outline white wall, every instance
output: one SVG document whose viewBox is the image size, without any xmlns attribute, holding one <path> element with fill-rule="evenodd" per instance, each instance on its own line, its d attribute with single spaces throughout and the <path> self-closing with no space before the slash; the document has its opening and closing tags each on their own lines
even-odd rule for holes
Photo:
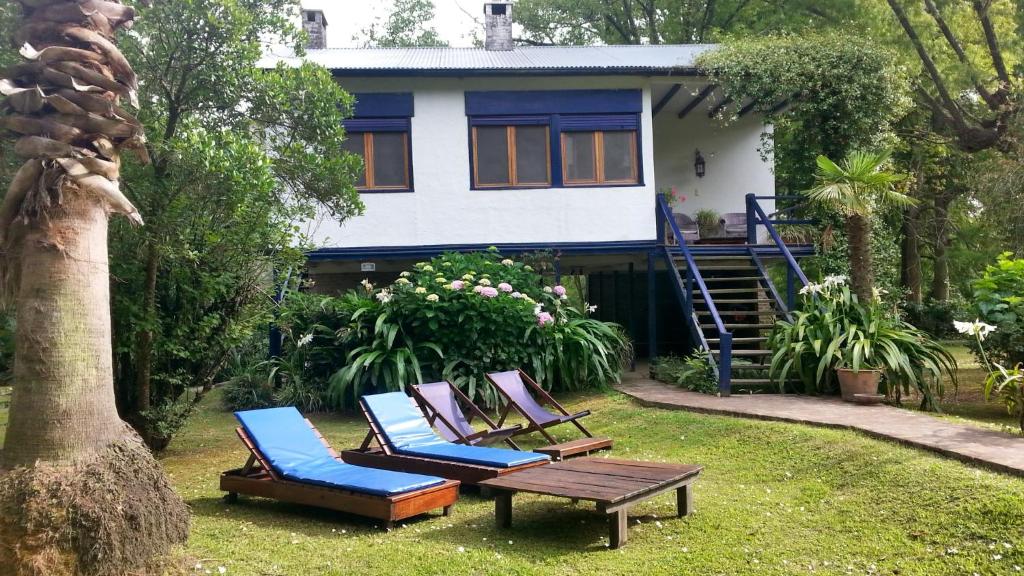
<svg viewBox="0 0 1024 576">
<path fill-rule="evenodd" d="M 691 198 L 681 210 L 693 213 L 702 202 L 721 211 L 742 211 L 744 193 L 771 194 L 773 187 L 770 169 L 757 155 L 760 121 L 747 120 L 735 126 L 722 127 L 704 113 L 679 121 L 666 109 L 652 127 L 650 85 L 645 78 L 414 78 L 342 79 L 341 86 L 352 92 L 414 92 L 415 116 L 411 119 L 414 193 L 364 193 L 365 214 L 340 224 L 326 215 L 307 223 L 307 230 L 319 247 L 408 246 L 447 244 L 478 244 L 625 241 L 655 238 L 655 190 L 674 184 Z M 596 188 L 562 188 L 511 190 L 472 190 L 470 186 L 468 133 L 463 92 L 475 90 L 528 90 L 638 88 L 643 90 L 644 111 L 641 117 L 641 149 L 644 186 Z M 693 150 L 699 145 L 708 162 L 708 176 L 698 183 L 693 176 Z"/>
<path fill-rule="evenodd" d="M 705 107 L 701 106 L 679 120 L 675 111 L 667 108 L 654 120 L 654 139 L 656 184 L 659 191 L 676 185 L 679 194 L 686 197 L 685 202 L 674 205 L 674 211 L 694 215 L 698 210 L 711 209 L 720 213 L 745 211 L 744 196 L 748 193 L 759 195 L 774 195 L 774 178 L 771 159 L 763 160 L 760 153 L 762 132 L 766 129 L 761 116 L 752 114 L 731 122 L 709 118 Z M 695 153 L 699 148 L 706 163 L 706 175 L 697 179 L 694 168 Z M 767 213 L 774 211 L 774 202 L 761 200 L 761 204 Z"/>
</svg>

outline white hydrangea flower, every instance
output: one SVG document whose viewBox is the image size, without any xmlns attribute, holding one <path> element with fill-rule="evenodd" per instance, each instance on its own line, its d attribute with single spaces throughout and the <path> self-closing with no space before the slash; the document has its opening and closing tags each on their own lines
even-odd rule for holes
<svg viewBox="0 0 1024 576">
<path fill-rule="evenodd" d="M 514 266 L 514 261 L 510 259 L 505 259 L 501 261 L 501 265 L 502 264 L 509 267 Z"/>
<path fill-rule="evenodd" d="M 411 274 L 411 273 L 407 271 L 402 271 L 399 276 L 402 278 L 407 278 L 412 275 Z"/>
<path fill-rule="evenodd" d="M 417 294 L 423 294 L 427 292 L 426 288 L 421 286 L 420 287 L 416 287 L 414 291 Z"/>
<path fill-rule="evenodd" d="M 492 282 L 487 278 L 481 278 L 478 282 L 479 285 L 484 286 L 491 286 Z"/>
<path fill-rule="evenodd" d="M 439 296 L 436 294 L 429 294 L 426 298 L 426 300 L 432 302 L 436 302 L 439 300 Z"/>
</svg>

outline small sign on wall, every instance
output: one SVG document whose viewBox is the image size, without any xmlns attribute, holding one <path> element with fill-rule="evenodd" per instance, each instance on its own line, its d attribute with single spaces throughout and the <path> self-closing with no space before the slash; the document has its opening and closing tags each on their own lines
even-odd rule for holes
<svg viewBox="0 0 1024 576">
<path fill-rule="evenodd" d="M 375 272 L 376 267 L 375 263 L 371 262 L 364 262 L 360 264 L 360 272 Z"/>
</svg>

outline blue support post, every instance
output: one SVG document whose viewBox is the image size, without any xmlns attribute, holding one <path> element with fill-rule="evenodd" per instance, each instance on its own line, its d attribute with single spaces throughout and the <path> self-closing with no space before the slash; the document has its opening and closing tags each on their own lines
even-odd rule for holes
<svg viewBox="0 0 1024 576">
<path fill-rule="evenodd" d="M 787 288 L 786 287 L 787 301 L 787 308 L 792 311 L 795 307 L 796 295 L 796 277 L 794 269 L 791 267 L 787 266 L 786 282 Z"/>
<path fill-rule="evenodd" d="M 745 196 L 746 222 L 746 227 L 747 243 L 751 245 L 756 244 L 757 240 L 756 223 L 757 225 L 757 215 L 753 208 L 753 204 L 756 200 L 754 194 L 750 193 Z"/>
<path fill-rule="evenodd" d="M 687 323 L 692 322 L 693 312 L 693 289 L 694 279 L 693 272 L 688 265 L 686 272 L 685 288 L 684 311 L 684 318 Z"/>
<path fill-rule="evenodd" d="M 648 305 L 648 321 L 649 359 L 654 360 L 657 356 L 657 339 L 656 284 L 655 253 L 652 250 L 647 257 Z"/>
<path fill-rule="evenodd" d="M 719 333 L 720 342 L 719 343 L 719 391 L 722 397 L 730 396 L 731 392 L 731 388 L 732 332 Z"/>
</svg>

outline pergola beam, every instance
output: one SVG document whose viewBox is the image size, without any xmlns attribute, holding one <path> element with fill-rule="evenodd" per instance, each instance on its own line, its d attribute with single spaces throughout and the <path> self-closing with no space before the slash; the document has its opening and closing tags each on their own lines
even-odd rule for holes
<svg viewBox="0 0 1024 576">
<path fill-rule="evenodd" d="M 720 111 L 729 105 L 733 102 L 733 98 L 730 96 L 728 96 L 712 108 L 708 113 L 708 117 L 711 118 L 715 117 Z"/>
<path fill-rule="evenodd" d="M 682 84 L 673 84 L 662 98 L 657 102 L 652 111 L 652 117 L 656 115 L 662 110 L 681 88 Z"/>
<path fill-rule="evenodd" d="M 717 84 L 710 84 L 705 87 L 692 99 L 684 107 L 678 114 L 679 119 L 683 118 L 699 105 L 717 88 Z"/>
</svg>

